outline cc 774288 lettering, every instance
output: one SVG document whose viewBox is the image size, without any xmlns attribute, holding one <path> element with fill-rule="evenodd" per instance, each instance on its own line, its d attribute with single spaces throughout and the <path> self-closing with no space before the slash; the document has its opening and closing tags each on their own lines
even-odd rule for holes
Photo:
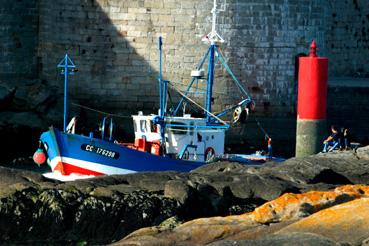
<svg viewBox="0 0 369 246">
<path fill-rule="evenodd" d="M 82 144 L 81 147 L 81 149 L 85 151 L 90 152 L 103 156 L 110 158 L 117 159 L 119 158 L 119 153 L 115 151 L 109 150 L 104 148 L 89 144 Z"/>
</svg>

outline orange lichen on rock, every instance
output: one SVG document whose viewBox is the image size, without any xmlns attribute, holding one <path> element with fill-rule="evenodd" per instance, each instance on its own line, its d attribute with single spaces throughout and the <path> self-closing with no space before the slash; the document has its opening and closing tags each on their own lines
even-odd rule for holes
<svg viewBox="0 0 369 246">
<path fill-rule="evenodd" d="M 341 186 L 336 188 L 335 191 L 336 192 L 348 193 L 357 194 L 359 198 L 360 197 L 369 197 L 369 186 L 365 185 L 344 185 L 346 186 Z"/>
<path fill-rule="evenodd" d="M 318 234 L 332 239 L 338 242 L 343 242 L 356 245 L 360 244 L 364 239 L 369 238 L 369 198 L 362 198 L 322 210 L 310 216 L 292 224 L 282 229 L 278 232 L 279 234 L 297 232 L 305 232 Z"/>
<path fill-rule="evenodd" d="M 259 207 L 252 213 L 254 221 L 262 224 L 276 222 L 303 217 L 305 217 L 322 209 L 359 198 L 369 196 L 369 186 L 359 185 L 344 185 L 346 186 L 339 187 L 332 191 L 313 191 L 301 194 L 297 194 L 287 193 L 278 198 Z"/>
</svg>

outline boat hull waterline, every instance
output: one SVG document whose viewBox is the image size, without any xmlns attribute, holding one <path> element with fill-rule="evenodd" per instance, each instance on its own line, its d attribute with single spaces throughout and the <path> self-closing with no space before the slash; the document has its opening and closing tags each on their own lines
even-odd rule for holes
<svg viewBox="0 0 369 246">
<path fill-rule="evenodd" d="M 48 131 L 43 133 L 40 139 L 43 144 L 48 156 L 48 162 L 53 172 L 57 171 L 64 175 L 69 175 L 75 173 L 83 175 L 91 175 L 96 176 L 103 175 L 126 174 L 147 171 L 171 171 L 188 172 L 206 163 L 174 159 L 168 157 L 152 155 L 152 154 L 128 148 L 122 145 L 100 139 L 92 138 L 76 134 L 70 134 L 62 132 L 55 128 L 51 127 Z"/>
</svg>

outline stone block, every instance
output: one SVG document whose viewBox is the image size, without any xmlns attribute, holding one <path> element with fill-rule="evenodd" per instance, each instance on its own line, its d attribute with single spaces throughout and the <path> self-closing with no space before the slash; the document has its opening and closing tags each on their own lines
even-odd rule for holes
<svg viewBox="0 0 369 246">
<path fill-rule="evenodd" d="M 137 14 L 142 14 L 147 13 L 147 8 L 128 8 L 128 13 Z"/>
</svg>

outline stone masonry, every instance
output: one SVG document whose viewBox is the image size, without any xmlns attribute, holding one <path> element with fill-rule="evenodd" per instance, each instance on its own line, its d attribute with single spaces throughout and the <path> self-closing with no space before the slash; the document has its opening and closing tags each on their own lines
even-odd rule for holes
<svg viewBox="0 0 369 246">
<path fill-rule="evenodd" d="M 35 75 L 44 80 L 51 86 L 57 86 L 62 90 L 63 82 L 55 66 L 67 51 L 80 69 L 70 82 L 71 98 L 86 106 L 123 114 L 129 114 L 142 110 L 148 112 L 156 111 L 158 107 L 158 61 L 157 38 L 162 35 L 164 43 L 164 77 L 181 87 L 190 80 L 190 74 L 208 47 L 200 40 L 211 30 L 211 16 L 212 0 L 135 0 L 131 1 L 113 0 L 78 0 L 66 2 L 61 0 L 48 1 L 44 0 L 2 0 L 7 3 L 0 6 L 1 53 L 0 80 L 13 84 L 12 77 Z M 295 106 L 297 84 L 296 77 L 296 57 L 308 53 L 310 43 L 314 38 L 319 46 L 318 54 L 329 58 L 330 77 L 369 77 L 369 28 L 369 3 L 365 0 L 227 0 L 226 11 L 219 13 L 218 31 L 226 41 L 221 49 L 234 73 L 256 101 L 258 117 L 274 138 L 274 142 L 293 147 L 296 117 Z M 225 71 L 219 66 L 214 89 L 215 111 L 238 101 L 242 96 Z M 241 137 L 238 130 L 231 132 L 232 139 L 249 141 L 262 140 L 264 136 L 257 128 L 256 123 L 248 122 Z"/>
<path fill-rule="evenodd" d="M 25 1 L 19 0 L 1 0 L 0 7 L 0 82 L 6 82 L 16 84 L 24 78 L 32 79 L 38 77 L 37 62 L 38 29 L 38 22 L 39 10 L 37 0 L 29 0 Z"/>
<path fill-rule="evenodd" d="M 207 47 L 200 39 L 210 31 L 212 1 L 193 1 L 161 0 L 157 1 L 75 1 L 64 6 L 62 1 L 41 1 L 40 37 L 39 52 L 43 68 L 40 76 L 53 83 L 60 83 L 55 80 L 55 64 L 67 50 L 80 67 L 80 72 L 71 88 L 76 99 L 89 100 L 90 105 L 99 106 L 102 96 L 109 107 L 119 109 L 125 108 L 130 109 L 143 108 L 149 110 L 157 106 L 158 96 L 156 79 L 158 68 L 157 36 L 161 35 L 164 39 L 164 74 L 167 79 L 182 84 L 188 82 L 190 73 L 205 52 Z M 218 32 L 225 38 L 226 44 L 221 48 L 230 66 L 259 105 L 276 115 L 294 114 L 293 109 L 295 94 L 295 56 L 306 51 L 312 39 L 316 38 L 321 47 L 321 53 L 326 53 L 325 34 L 328 28 L 322 17 L 328 15 L 326 8 L 319 4 L 322 1 L 275 1 L 263 2 L 255 1 L 228 1 L 227 11 L 220 13 Z M 221 93 L 215 95 L 216 109 L 237 101 L 241 95 L 228 77 L 217 81 L 214 90 Z M 216 75 L 223 78 L 224 70 Z"/>
</svg>

